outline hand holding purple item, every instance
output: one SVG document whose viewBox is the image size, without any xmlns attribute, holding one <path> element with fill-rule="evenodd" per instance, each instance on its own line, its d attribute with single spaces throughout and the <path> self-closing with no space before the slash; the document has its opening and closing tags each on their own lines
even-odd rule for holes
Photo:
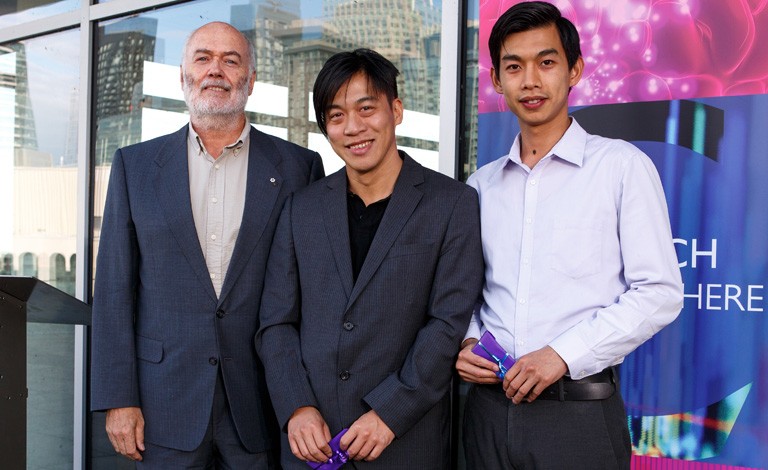
<svg viewBox="0 0 768 470">
<path fill-rule="evenodd" d="M 317 470 L 335 470 L 341 468 L 349 459 L 347 452 L 340 449 L 340 443 L 341 437 L 345 434 L 348 429 L 346 428 L 341 431 L 328 443 L 332 451 L 332 455 L 326 462 L 307 462 L 310 468 Z"/>
<path fill-rule="evenodd" d="M 502 381 L 506 373 L 515 363 L 515 359 L 511 356 L 499 345 L 494 336 L 490 331 L 486 330 L 476 345 L 472 349 L 473 353 L 497 364 L 500 370 L 495 373 Z"/>
</svg>

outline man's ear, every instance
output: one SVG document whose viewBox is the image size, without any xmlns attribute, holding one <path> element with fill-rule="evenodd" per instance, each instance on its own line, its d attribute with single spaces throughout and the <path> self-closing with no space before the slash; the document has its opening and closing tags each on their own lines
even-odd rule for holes
<svg viewBox="0 0 768 470">
<path fill-rule="evenodd" d="M 395 125 L 401 124 L 403 119 L 403 104 L 400 98 L 395 98 L 392 102 L 391 106 L 395 117 Z"/>
<path fill-rule="evenodd" d="M 569 72 L 569 87 L 572 87 L 579 83 L 583 73 L 584 65 L 583 57 L 579 57 L 574 65 Z"/>
<path fill-rule="evenodd" d="M 248 92 L 248 97 L 252 94 L 254 86 L 257 76 L 255 69 L 251 74 Z"/>
<path fill-rule="evenodd" d="M 496 72 L 495 68 L 491 67 L 489 71 L 490 76 L 493 86 L 495 90 L 498 94 L 503 94 L 503 90 L 497 73 Z"/>
</svg>

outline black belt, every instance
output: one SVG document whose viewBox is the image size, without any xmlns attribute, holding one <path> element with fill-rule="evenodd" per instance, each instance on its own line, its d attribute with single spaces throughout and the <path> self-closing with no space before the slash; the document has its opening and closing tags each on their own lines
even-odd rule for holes
<svg viewBox="0 0 768 470">
<path fill-rule="evenodd" d="M 539 395 L 538 399 L 566 401 L 603 400 L 612 396 L 616 390 L 618 382 L 616 372 L 614 367 L 610 367 L 598 373 L 575 381 L 566 375 L 548 387 Z"/>
</svg>

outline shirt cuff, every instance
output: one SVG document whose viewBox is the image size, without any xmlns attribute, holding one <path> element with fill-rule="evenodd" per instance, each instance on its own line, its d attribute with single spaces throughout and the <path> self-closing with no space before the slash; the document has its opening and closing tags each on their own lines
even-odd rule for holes
<svg viewBox="0 0 768 470">
<path fill-rule="evenodd" d="M 578 335 L 571 331 L 567 331 L 556 338 L 549 344 L 568 366 L 568 373 L 572 379 L 577 380 L 597 373 L 603 370 L 603 367 L 598 367 L 589 346 L 581 340 Z"/>
<path fill-rule="evenodd" d="M 481 335 L 481 328 L 478 322 L 473 317 L 470 323 L 467 331 L 462 340 L 462 343 L 468 339 L 472 338 L 479 339 Z"/>
</svg>

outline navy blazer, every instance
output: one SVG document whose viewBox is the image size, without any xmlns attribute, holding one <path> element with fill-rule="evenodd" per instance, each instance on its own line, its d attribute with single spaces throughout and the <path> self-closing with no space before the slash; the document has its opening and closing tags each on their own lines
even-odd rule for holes
<svg viewBox="0 0 768 470">
<path fill-rule="evenodd" d="M 344 169 L 296 193 L 283 209 L 270 256 L 261 308 L 261 325 L 255 344 L 265 366 L 268 386 L 279 422 L 284 431 L 291 414 L 301 406 L 313 406 L 319 409 L 334 435 L 373 408 L 397 437 L 375 462 L 353 463 L 361 468 L 445 469 L 449 467 L 450 384 L 454 361 L 482 287 L 483 265 L 477 192 L 471 187 L 423 167 L 402 152 L 403 165 L 386 210 L 356 282 L 353 278 L 347 214 L 347 177 Z M 283 445 L 284 468 L 306 468 Z"/>
<path fill-rule="evenodd" d="M 219 299 L 214 292 L 194 223 L 190 200 L 187 152 L 188 125 L 174 133 L 120 149 L 114 155 L 103 220 L 93 299 L 91 410 L 141 406 L 145 421 L 145 440 L 158 445 L 188 451 L 198 447 L 208 426 L 217 373 L 220 367 L 237 432 L 246 448 L 255 453 L 271 447 L 268 423 L 269 405 L 260 364 L 253 346 L 253 337 L 258 328 L 258 314 L 267 259 L 280 211 L 288 195 L 324 175 L 319 154 L 251 128 L 246 196 L 241 226 Z"/>
</svg>

